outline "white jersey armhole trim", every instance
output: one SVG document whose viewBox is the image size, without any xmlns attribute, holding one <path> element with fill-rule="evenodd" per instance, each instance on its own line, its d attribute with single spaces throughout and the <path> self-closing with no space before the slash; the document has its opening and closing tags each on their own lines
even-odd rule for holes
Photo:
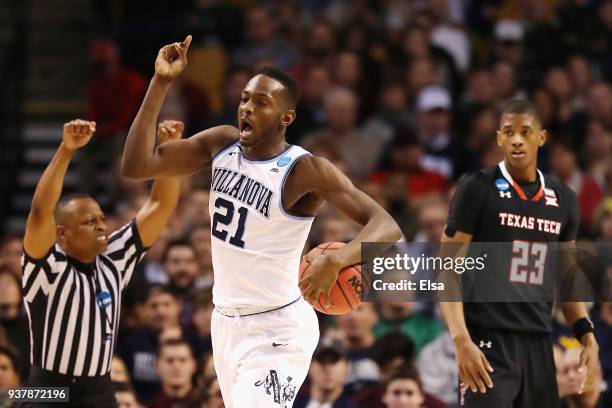
<svg viewBox="0 0 612 408">
<path fill-rule="evenodd" d="M 283 176 L 280 187 L 280 194 L 279 207 L 284 215 L 292 219 L 308 221 L 313 220 L 316 216 L 306 216 L 294 214 L 289 213 L 287 209 L 284 206 L 284 200 L 283 202 L 284 194 L 284 188 L 286 180 L 291 171 L 298 161 L 303 158 L 307 156 L 312 156 L 309 152 L 297 157 L 291 164 Z"/>
</svg>

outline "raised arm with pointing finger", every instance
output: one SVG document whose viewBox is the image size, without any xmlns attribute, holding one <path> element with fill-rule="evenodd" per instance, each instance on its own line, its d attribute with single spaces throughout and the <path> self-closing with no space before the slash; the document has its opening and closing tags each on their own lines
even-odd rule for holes
<svg viewBox="0 0 612 408">
<path fill-rule="evenodd" d="M 162 146 L 155 146 L 155 127 L 163 101 L 174 79 L 179 76 L 187 65 L 187 52 L 192 38 L 189 34 L 182 43 L 173 43 L 160 49 L 155 64 L 155 73 L 139 111 L 128 133 L 122 160 L 122 172 L 124 176 L 139 179 L 147 179 L 159 177 L 171 177 L 187 175 L 199 171 L 208 164 L 215 153 L 238 138 L 238 129 L 232 126 L 220 126 L 205 130 L 187 139 L 178 140 L 167 143 Z"/>
</svg>

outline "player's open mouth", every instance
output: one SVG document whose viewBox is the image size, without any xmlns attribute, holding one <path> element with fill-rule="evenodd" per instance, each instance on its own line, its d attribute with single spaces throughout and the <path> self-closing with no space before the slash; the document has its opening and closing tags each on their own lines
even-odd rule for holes
<svg viewBox="0 0 612 408">
<path fill-rule="evenodd" d="M 525 157 L 525 152 L 519 151 L 513 151 L 512 153 L 512 157 L 515 159 L 521 159 Z"/>
<path fill-rule="evenodd" d="M 107 236 L 103 235 L 104 236 L 100 236 L 96 238 L 98 242 L 105 243 L 107 242 Z"/>
<path fill-rule="evenodd" d="M 250 136 L 252 133 L 252 126 L 248 123 L 243 121 L 240 126 L 240 135 L 241 137 Z"/>
</svg>

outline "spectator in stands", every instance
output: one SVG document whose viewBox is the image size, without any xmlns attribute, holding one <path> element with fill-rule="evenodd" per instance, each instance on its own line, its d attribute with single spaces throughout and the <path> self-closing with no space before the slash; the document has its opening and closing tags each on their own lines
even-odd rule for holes
<svg viewBox="0 0 612 408">
<path fill-rule="evenodd" d="M 358 231 L 357 227 L 351 220 L 341 215 L 327 217 L 319 222 L 320 228 L 320 242 L 348 242 L 353 239 Z"/>
<path fill-rule="evenodd" d="M 128 369 L 124 361 L 118 355 L 114 355 L 111 362 L 111 367 L 110 374 L 112 383 L 126 383 L 130 384 L 131 382 Z"/>
<path fill-rule="evenodd" d="M 416 104 L 418 115 L 418 136 L 426 151 L 423 161 L 423 166 L 428 170 L 437 172 L 449 180 L 459 177 L 466 169 L 466 153 L 462 145 L 458 144 L 451 132 L 451 115 L 452 103 L 450 94 L 445 88 L 438 86 L 428 86 L 419 93 Z"/>
<path fill-rule="evenodd" d="M 360 180 L 369 175 L 378 162 L 384 145 L 383 135 L 378 134 L 366 133 L 356 127 L 357 121 L 357 113 L 359 101 L 353 91 L 342 88 L 335 88 L 327 93 L 324 99 L 324 104 L 327 117 L 327 127 L 319 131 L 303 136 L 302 145 L 307 149 L 319 143 L 326 143 L 335 149 L 348 166 L 350 176 L 355 180 Z"/>
<path fill-rule="evenodd" d="M 89 84 L 87 120 L 97 122 L 96 139 L 108 143 L 120 133 L 127 130 L 146 89 L 145 80 L 136 72 L 122 65 L 119 50 L 115 44 L 108 40 L 100 40 L 94 44 L 91 50 L 90 57 L 93 70 L 93 76 Z"/>
<path fill-rule="evenodd" d="M 16 235 L 7 235 L 0 241 L 0 267 L 8 271 L 18 278 L 21 279 L 21 258 L 23 253 L 21 237 Z"/>
<path fill-rule="evenodd" d="M 129 369 L 133 385 L 142 401 L 147 404 L 158 391 L 160 382 L 155 363 L 159 345 L 159 337 L 166 331 L 178 331 L 178 337 L 182 333 L 179 322 L 181 307 L 180 301 L 169 288 L 159 285 L 151 286 L 146 303 L 148 320 L 146 328 L 119 337 L 118 346 L 118 353 L 126 363 Z"/>
<path fill-rule="evenodd" d="M 17 357 L 11 349 L 0 344 L 0 402 L 2 402 L 3 394 L 7 392 L 9 389 L 13 389 L 20 385 L 20 377 L 18 372 Z"/>
<path fill-rule="evenodd" d="M 345 383 L 351 394 L 377 382 L 379 379 L 379 370 L 373 358 L 373 348 L 375 340 L 373 332 L 373 328 L 378 321 L 378 314 L 373 303 L 369 302 L 363 302 L 355 309 L 350 313 L 338 316 L 337 323 L 339 329 L 344 333 L 346 342 L 345 347 L 346 353 L 346 357 L 350 363 L 349 369 Z"/>
<path fill-rule="evenodd" d="M 253 66 L 271 65 L 279 67 L 286 70 L 296 61 L 298 56 L 293 46 L 283 38 L 281 34 L 276 31 L 276 19 L 272 17 L 270 9 L 264 5 L 258 5 L 247 10 L 246 21 L 247 25 L 246 32 L 245 45 L 236 49 L 232 56 L 232 61 L 236 64 L 244 66 Z"/>
<path fill-rule="evenodd" d="M 136 394 L 134 390 L 129 383 L 113 381 L 113 386 L 115 390 L 115 397 L 118 404 L 118 408 L 141 408 L 142 406 L 139 402 Z"/>
<path fill-rule="evenodd" d="M 246 67 L 240 66 L 234 66 L 229 69 L 226 76 L 223 105 L 220 112 L 216 116 L 212 118 L 208 126 L 204 127 L 211 127 L 220 125 L 231 124 L 237 125 L 236 108 L 239 104 L 242 96 L 242 91 L 250 78 L 252 77 L 252 71 Z"/>
<path fill-rule="evenodd" d="M 4 269 L 0 269 L 0 325 L 4 330 L 8 342 L 14 349 L 17 360 L 17 368 L 20 374 L 21 378 L 28 378 L 30 366 L 30 333 L 27 320 L 21 311 L 22 299 L 22 295 L 20 281 L 11 273 Z"/>
<path fill-rule="evenodd" d="M 363 118 L 368 117 L 373 113 L 376 103 L 376 96 L 364 76 L 361 58 L 355 51 L 350 51 L 346 50 L 338 53 L 333 64 L 334 68 L 333 72 L 335 84 L 341 87 L 352 90 L 359 100 L 358 114 L 359 122 Z"/>
<path fill-rule="evenodd" d="M 435 243 L 440 242 L 445 225 L 448 212 L 448 203 L 439 199 L 426 201 L 420 206 L 417 212 L 419 225 L 419 230 L 413 240 L 415 242 L 420 242 Z"/>
<path fill-rule="evenodd" d="M 523 59 L 523 50 L 524 26 L 521 21 L 507 19 L 503 19 L 496 22 L 494 29 L 494 51 L 495 59 L 507 62 L 515 66 L 519 66 Z"/>
<path fill-rule="evenodd" d="M 494 141 L 499 122 L 499 114 L 492 104 L 472 104 L 465 113 L 466 140 L 468 167 L 471 171 L 477 171 L 481 169 L 480 164 L 484 148 Z"/>
<path fill-rule="evenodd" d="M 569 140 L 561 138 L 554 139 L 550 146 L 550 153 L 551 169 L 552 173 L 571 188 L 577 195 L 580 208 L 581 224 L 588 228 L 591 224 L 592 217 L 595 210 L 603 198 L 603 191 L 592 177 L 580 170 L 578 166 L 576 152 Z"/>
<path fill-rule="evenodd" d="M 208 401 L 208 406 L 205 408 L 224 408 L 221 391 L 216 375 L 212 377 L 208 378 L 205 384 L 205 390 L 207 391 Z"/>
<path fill-rule="evenodd" d="M 192 313 L 193 305 L 198 287 L 198 273 L 199 269 L 197 253 L 189 241 L 185 239 L 176 239 L 168 242 L 162 260 L 163 266 L 168 278 L 168 287 L 182 303 L 180 320 L 183 324 L 189 321 Z"/>
<path fill-rule="evenodd" d="M 397 368 L 406 365 L 413 365 L 415 353 L 413 342 L 408 337 L 397 331 L 392 331 L 378 338 L 374 344 L 372 350 L 372 355 L 380 371 L 380 381 L 375 383 L 353 394 L 351 398 L 354 402 L 363 407 L 374 408 L 382 407 L 382 396 L 384 392 L 382 384 Z"/>
<path fill-rule="evenodd" d="M 323 126 L 325 122 L 325 112 L 323 106 L 324 96 L 329 92 L 333 85 L 330 71 L 327 65 L 320 64 L 310 66 L 305 75 L 302 97 L 299 102 L 295 112 L 299 112 L 291 126 L 287 128 L 287 139 L 289 143 L 298 143 L 303 135 L 317 130 Z"/>
<path fill-rule="evenodd" d="M 306 29 L 303 38 L 304 43 L 301 58 L 291 69 L 291 73 L 306 92 L 308 83 L 307 76 L 314 66 L 332 66 L 333 57 L 334 57 L 337 45 L 335 29 L 331 22 L 323 17 L 316 17 Z"/>
<path fill-rule="evenodd" d="M 211 288 L 213 284 L 212 254 L 211 251 L 211 239 L 210 224 L 197 224 L 192 227 L 189 235 L 189 239 L 197 254 L 198 266 L 198 287 L 202 289 Z"/>
<path fill-rule="evenodd" d="M 600 346 L 600 357 L 602 368 L 602 372 L 604 384 L 608 390 L 612 390 L 612 302 L 609 301 L 603 302 L 599 305 L 599 310 L 593 314 L 593 322 L 595 329 L 595 334 Z M 612 399 L 612 395 L 609 391 L 609 398 Z"/>
<path fill-rule="evenodd" d="M 199 291 L 199 292 L 194 304 L 194 307 L 189 328 L 195 333 L 196 349 L 196 354 L 201 355 L 212 351 L 211 332 L 211 319 L 214 308 L 212 292 L 211 288 Z"/>
<path fill-rule="evenodd" d="M 448 331 L 445 331 L 430 343 L 423 347 L 418 359 L 417 365 L 420 375 L 422 381 L 423 389 L 426 393 L 434 395 L 443 401 L 449 407 L 457 407 L 458 385 L 458 370 L 455 357 L 455 348 Z"/>
<path fill-rule="evenodd" d="M 161 381 L 161 392 L 155 397 L 150 405 L 151 408 L 160 408 L 186 406 L 190 401 L 196 397 L 197 390 L 193 385 L 192 378 L 196 371 L 196 364 L 191 347 L 187 341 L 180 339 L 173 339 L 162 343 L 159 348 L 158 356 L 156 365 Z"/>
<path fill-rule="evenodd" d="M 350 392 L 346 391 L 344 386 L 344 382 L 347 376 L 349 364 L 345 353 L 340 345 L 333 343 L 327 343 L 323 340 L 313 355 L 311 366 L 309 371 L 310 387 L 309 391 L 307 395 L 297 395 L 293 408 L 360 408 L 349 399 Z"/>
<path fill-rule="evenodd" d="M 209 208 L 208 206 L 210 194 L 208 190 L 198 189 L 191 192 L 188 197 L 187 206 L 183 217 L 184 223 L 183 229 L 185 233 L 190 230 L 193 225 L 202 224 L 210 224 L 210 219 Z"/>
<path fill-rule="evenodd" d="M 386 408 L 424 408 L 433 407 L 433 405 L 425 404 L 425 397 L 420 379 L 417 370 L 410 366 L 403 366 L 393 373 L 384 384 L 384 394 L 382 400 Z"/>
<path fill-rule="evenodd" d="M 103 185 L 110 189 L 108 180 L 98 177 L 101 172 L 105 174 L 111 171 L 113 161 L 123 144 L 124 132 L 128 129 L 146 90 L 146 83 L 143 77 L 135 71 L 122 65 L 119 50 L 115 44 L 108 40 L 101 40 L 93 44 L 90 54 L 93 74 L 88 85 L 88 97 L 87 120 L 97 122 L 96 136 L 81 153 L 80 165 L 81 185 L 80 191 L 94 194 L 98 185 Z"/>
<path fill-rule="evenodd" d="M 603 401 L 598 402 L 600 399 L 600 386 L 591 387 L 587 392 L 581 392 L 581 385 L 586 376 L 586 371 L 581 369 L 580 360 L 580 355 L 581 351 L 580 344 L 576 341 L 576 347 L 571 347 L 565 350 L 558 346 L 554 346 L 554 353 L 559 395 L 561 400 L 561 407 L 566 408 L 576 408 L 580 407 L 597 408 L 606 406 Z"/>
<path fill-rule="evenodd" d="M 368 123 L 370 125 L 375 124 L 379 126 L 386 126 L 393 130 L 409 127 L 412 122 L 412 118 L 408 106 L 408 97 L 403 80 L 391 78 L 386 81 L 382 86 L 380 90 L 378 110 Z"/>
<path fill-rule="evenodd" d="M 544 79 L 544 84 L 545 88 L 553 97 L 556 108 L 558 120 L 563 124 L 566 124 L 569 120 L 575 108 L 573 98 L 573 91 L 571 82 L 568 74 L 565 69 L 559 66 L 554 66 L 548 70 Z"/>
<path fill-rule="evenodd" d="M 603 200 L 597 209 L 595 213 L 594 222 L 595 227 L 594 230 L 596 234 L 597 239 L 602 242 L 612 242 L 612 197 L 608 197 Z"/>
<path fill-rule="evenodd" d="M 501 109 L 509 102 L 514 99 L 525 99 L 527 96 L 525 92 L 521 89 L 519 87 L 517 80 L 517 70 L 515 65 L 505 61 L 499 61 L 494 65 L 493 69 L 496 97 L 496 102 L 495 104 L 496 108 Z"/>
<path fill-rule="evenodd" d="M 597 183 L 604 192 L 607 190 L 607 183 L 605 177 L 606 173 L 612 162 L 612 128 L 605 127 L 602 123 L 596 120 L 591 120 L 588 125 L 587 138 L 584 148 L 584 152 L 583 159 L 586 164 L 586 171 Z"/>
<path fill-rule="evenodd" d="M 385 334 L 390 331 L 397 329 L 401 332 L 406 335 L 414 342 L 417 356 L 425 345 L 432 341 L 445 330 L 443 325 L 437 320 L 420 313 L 414 311 L 415 304 L 411 302 L 386 301 L 381 303 L 379 307 L 381 318 L 374 328 L 374 333 L 377 338 Z"/>
</svg>

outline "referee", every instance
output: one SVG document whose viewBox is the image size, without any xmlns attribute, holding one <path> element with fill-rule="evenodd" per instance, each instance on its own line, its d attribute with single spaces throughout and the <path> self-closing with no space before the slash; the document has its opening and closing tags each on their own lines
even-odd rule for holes
<svg viewBox="0 0 612 408">
<path fill-rule="evenodd" d="M 73 195 L 60 199 L 63 181 L 71 158 L 77 149 L 87 144 L 95 131 L 95 123 L 76 119 L 64 125 L 62 142 L 38 183 L 33 199 L 24 237 L 23 278 L 24 302 L 29 321 L 32 366 L 27 387 L 69 387 L 69 404 L 52 404 L 59 406 L 104 408 L 117 406 L 109 375 L 110 365 L 119 325 L 121 294 L 127 285 L 137 264 L 161 233 L 179 199 L 179 179 L 155 180 L 148 199 L 134 219 L 109 236 L 102 211 L 94 199 L 86 195 Z M 160 142 L 181 137 L 183 126 L 181 122 L 167 121 L 160 125 L 159 138 Z M 20 407 L 50 406 L 42 403 L 21 402 Z"/>
</svg>

